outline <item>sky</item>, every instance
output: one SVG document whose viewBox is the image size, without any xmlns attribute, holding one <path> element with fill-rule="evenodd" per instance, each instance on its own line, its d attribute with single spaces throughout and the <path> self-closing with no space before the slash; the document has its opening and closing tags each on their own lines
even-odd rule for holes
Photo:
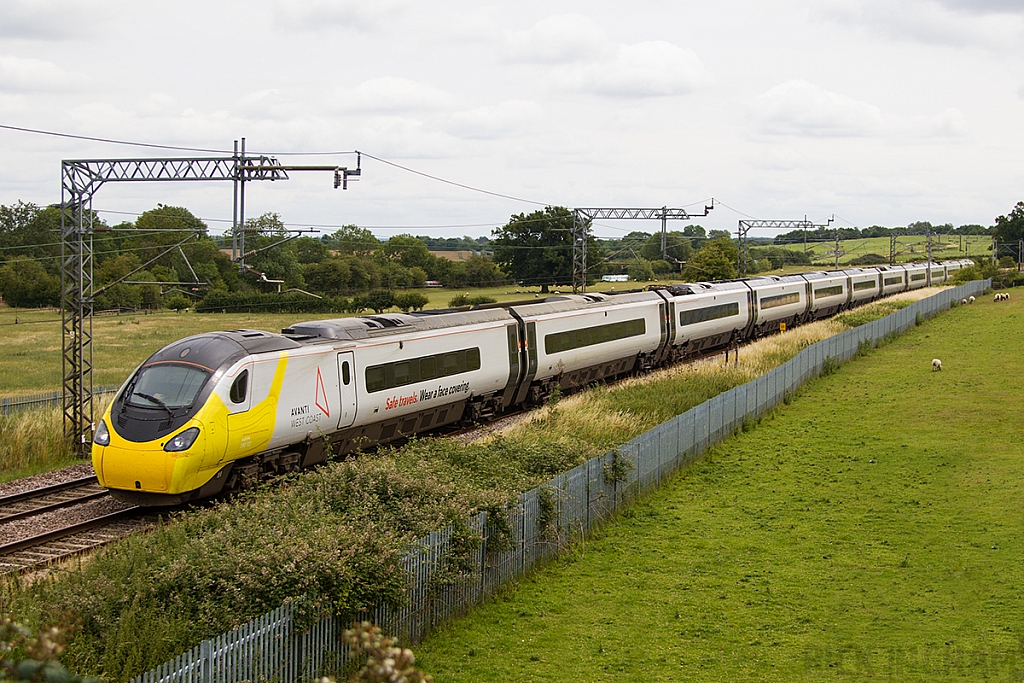
<svg viewBox="0 0 1024 683">
<path fill-rule="evenodd" d="M 289 181 L 247 184 L 246 216 L 276 211 L 288 226 L 329 232 L 347 223 L 366 227 L 382 238 L 401 233 L 437 236 L 488 235 L 513 215 L 552 205 L 575 207 L 673 207 L 700 214 L 713 197 L 716 208 L 691 222 L 735 233 L 740 219 L 835 221 L 839 226 L 900 225 L 915 222 L 989 225 L 1024 199 L 1024 4 L 1016 0 L 730 0 L 536 1 L 386 0 L 0 0 L 0 125 L 91 137 L 230 152 L 234 141 L 244 137 L 249 151 L 272 153 L 283 163 L 354 166 L 360 150 L 362 176 L 346 190 L 333 190 L 330 173 L 292 173 Z M 59 202 L 61 160 L 211 155 L 86 141 L 0 128 L 0 204 Z M 231 225 L 231 183 L 108 183 L 96 193 L 93 206 L 111 224 L 162 204 L 188 207 L 218 234 Z M 661 230 L 658 221 L 598 221 L 593 232 L 602 237 Z"/>
</svg>

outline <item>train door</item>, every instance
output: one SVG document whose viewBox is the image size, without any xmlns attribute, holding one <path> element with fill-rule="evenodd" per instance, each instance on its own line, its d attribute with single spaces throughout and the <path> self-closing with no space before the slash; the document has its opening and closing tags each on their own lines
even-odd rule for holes
<svg viewBox="0 0 1024 683">
<path fill-rule="evenodd" d="M 210 443 L 218 443 L 216 462 L 222 461 L 229 452 L 233 454 L 249 443 L 243 443 L 245 437 L 252 429 L 252 418 L 249 412 L 252 404 L 252 398 L 255 367 L 255 363 L 247 362 L 236 373 L 231 382 L 228 393 L 228 400 L 224 403 L 227 410 L 226 425 L 227 431 L 223 439 L 210 439 Z M 212 424 L 210 428 L 217 429 Z"/>
<path fill-rule="evenodd" d="M 352 425 L 355 417 L 357 404 L 356 399 L 356 390 L 354 356 L 353 352 L 340 352 L 338 356 L 338 366 L 340 381 L 340 403 L 341 407 L 338 428 L 344 428 Z"/>
</svg>

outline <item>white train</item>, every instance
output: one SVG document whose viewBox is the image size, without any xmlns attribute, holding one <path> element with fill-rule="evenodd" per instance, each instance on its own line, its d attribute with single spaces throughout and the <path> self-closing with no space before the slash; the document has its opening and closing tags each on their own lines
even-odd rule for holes
<svg viewBox="0 0 1024 683">
<path fill-rule="evenodd" d="M 298 469 L 322 462 L 329 452 L 344 454 L 446 425 L 483 421 L 517 406 L 542 404 L 556 387 L 565 392 L 599 381 L 656 368 L 700 352 L 750 339 L 792 325 L 824 317 L 889 294 L 943 282 L 971 261 L 931 263 L 752 278 L 738 281 L 684 284 L 647 292 L 558 296 L 540 301 L 470 310 L 378 315 L 304 322 L 275 333 L 241 330 L 201 334 L 177 341 L 152 355 L 129 377 L 98 424 L 93 441 L 93 463 L 100 483 L 121 499 L 142 505 L 171 505 L 236 489 L 264 476 Z"/>
</svg>

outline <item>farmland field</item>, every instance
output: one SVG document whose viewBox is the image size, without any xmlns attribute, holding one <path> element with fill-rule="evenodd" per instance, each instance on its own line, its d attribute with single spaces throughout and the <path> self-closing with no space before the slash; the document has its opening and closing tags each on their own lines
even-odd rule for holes
<svg viewBox="0 0 1024 683">
<path fill-rule="evenodd" d="M 1024 317 L 1024 304 L 1017 297 L 1007 304 L 986 300 L 952 310 L 815 381 L 750 432 L 736 436 L 569 554 L 434 636 L 417 650 L 420 665 L 440 682 L 527 681 L 883 680 L 904 681 L 1019 680 L 1024 663 L 1023 538 L 1024 464 L 1017 378 L 1024 369 L 1017 332 Z M 943 372 L 930 372 L 931 358 L 943 359 Z"/>
</svg>

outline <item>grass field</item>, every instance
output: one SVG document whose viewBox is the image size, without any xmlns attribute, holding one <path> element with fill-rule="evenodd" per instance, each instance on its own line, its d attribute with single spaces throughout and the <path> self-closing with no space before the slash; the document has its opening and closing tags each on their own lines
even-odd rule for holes
<svg viewBox="0 0 1024 683">
<path fill-rule="evenodd" d="M 991 238 L 984 236 L 970 236 L 965 246 L 959 236 L 933 235 L 933 258 L 938 261 L 960 259 L 970 256 L 986 256 L 990 254 Z M 888 259 L 890 251 L 890 241 L 888 237 L 848 240 L 840 240 L 840 265 L 847 264 L 852 260 L 866 254 L 877 254 Z M 922 261 L 927 259 L 927 240 L 924 234 L 898 237 L 896 260 L 898 264 L 910 261 Z M 832 265 L 834 256 L 834 242 L 816 242 L 807 245 L 812 261 L 820 263 L 825 262 Z M 788 249 L 803 250 L 803 243 L 784 245 Z"/>
<path fill-rule="evenodd" d="M 873 680 L 914 681 L 1020 680 L 1024 664 L 1024 552 L 1022 495 L 1024 426 L 1019 419 L 1019 389 L 1014 379 L 1024 371 L 1017 333 L 1024 318 L 1024 301 L 996 304 L 987 299 L 948 312 L 809 385 L 755 429 L 733 438 L 568 555 L 434 636 L 417 649 L 418 664 L 439 682 L 530 681 L 768 681 Z M 931 373 L 930 360 L 943 359 L 943 372 Z"/>
</svg>

